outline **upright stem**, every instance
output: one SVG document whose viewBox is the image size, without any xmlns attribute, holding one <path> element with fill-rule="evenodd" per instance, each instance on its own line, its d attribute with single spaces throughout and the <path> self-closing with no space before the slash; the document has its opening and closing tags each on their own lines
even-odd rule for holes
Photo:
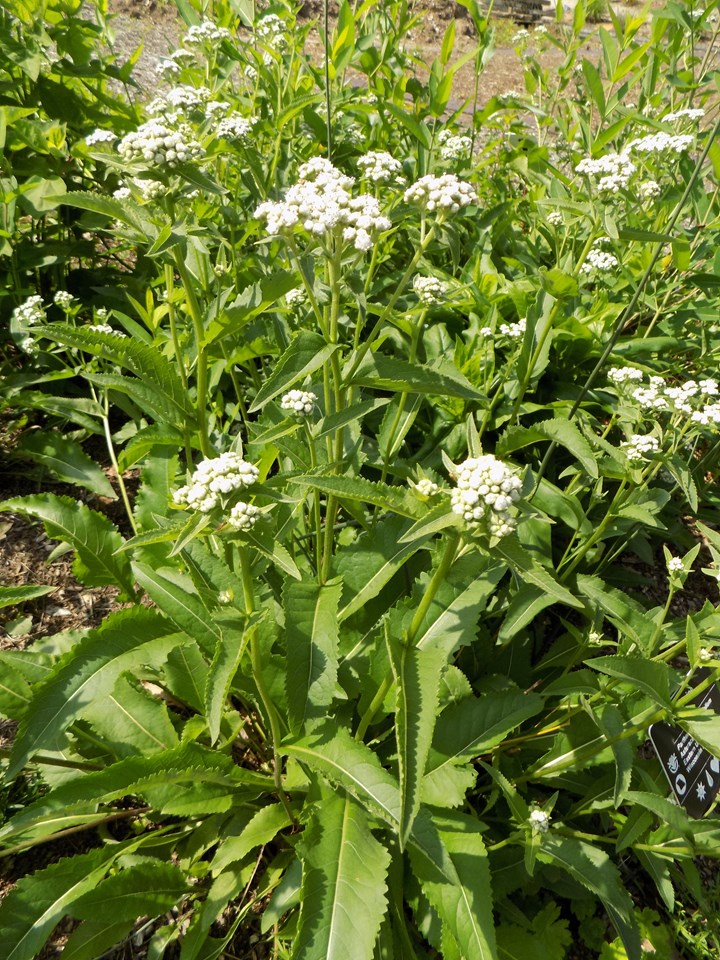
<svg viewBox="0 0 720 960">
<path fill-rule="evenodd" d="M 205 332 L 198 302 L 194 291 L 189 273 L 180 253 L 176 249 L 175 256 L 175 263 L 181 278 L 193 327 L 197 353 L 196 386 L 197 400 L 196 405 L 200 448 L 204 457 L 210 457 L 212 453 L 207 432 L 207 357 L 205 339 Z"/>
<path fill-rule="evenodd" d="M 326 112 L 327 148 L 327 159 L 332 160 L 333 149 L 332 138 L 331 90 L 330 75 L 330 48 L 329 25 L 329 0 L 324 0 L 324 66 L 325 78 Z"/>
</svg>

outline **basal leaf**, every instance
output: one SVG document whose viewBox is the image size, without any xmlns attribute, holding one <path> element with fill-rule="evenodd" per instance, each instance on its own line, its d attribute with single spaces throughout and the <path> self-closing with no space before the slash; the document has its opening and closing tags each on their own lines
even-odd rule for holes
<svg viewBox="0 0 720 960">
<path fill-rule="evenodd" d="M 0 504 L 0 509 L 14 511 L 42 521 L 49 537 L 69 544 L 76 553 L 74 571 L 79 580 L 87 586 L 100 586 L 111 585 L 120 587 L 125 598 L 131 597 L 134 592 L 129 560 L 125 555 L 114 555 L 123 542 L 116 527 L 104 516 L 90 509 L 78 501 L 48 493 L 31 496 L 9 499 Z"/>
<path fill-rule="evenodd" d="M 285 617 L 288 714 L 291 728 L 298 731 L 305 723 L 325 716 L 335 694 L 338 664 L 338 608 L 342 587 L 342 580 L 335 580 L 322 585 L 312 582 L 287 582 L 282 596 Z"/>
<path fill-rule="evenodd" d="M 291 822 L 288 812 L 283 804 L 279 803 L 261 807 L 244 828 L 238 836 L 231 836 L 224 840 L 212 861 L 211 871 L 214 875 L 220 873 L 232 864 L 242 860 L 251 851 L 257 847 L 270 843 L 281 830 L 289 826 Z"/>
<path fill-rule="evenodd" d="M 337 345 L 328 344 L 320 334 L 312 332 L 301 332 L 293 340 L 287 349 L 278 360 L 273 372 L 263 385 L 249 409 L 250 413 L 262 408 L 265 404 L 300 380 L 321 367 L 337 349 Z"/>
<path fill-rule="evenodd" d="M 112 917 L 113 921 L 134 920 L 143 915 L 155 916 L 170 909 L 189 892 L 188 884 L 181 870 L 171 864 L 159 861 L 154 863 L 146 861 L 123 869 L 107 878 L 73 901 L 69 912 L 76 918 L 90 920 L 100 915 Z"/>
<path fill-rule="evenodd" d="M 120 674 L 154 663 L 162 663 L 170 650 L 182 639 L 158 613 L 143 606 L 113 614 L 98 628 L 61 658 L 46 680 L 34 689 L 33 699 L 19 727 L 11 755 L 7 776 L 10 780 L 17 775 L 37 749 L 57 749 L 63 744 L 65 730 L 91 702 L 104 700 L 112 691 Z"/>
<path fill-rule="evenodd" d="M 422 507 L 405 489 L 378 482 L 371 481 L 362 477 L 357 477 L 330 475 L 303 475 L 292 478 L 292 483 L 318 490 L 326 494 L 379 507 L 385 510 L 404 516 L 415 517 Z"/>
<path fill-rule="evenodd" d="M 468 381 L 452 363 L 446 362 L 436 368 L 414 364 L 377 353 L 368 353 L 349 382 L 370 388 L 388 391 L 399 391 L 436 396 L 446 396 L 479 401 L 484 399 L 483 395 Z"/>
<path fill-rule="evenodd" d="M 321 800 L 298 848 L 303 864 L 303 880 L 298 930 L 292 953 L 293 960 L 371 960 L 380 925 L 387 906 L 385 896 L 385 878 L 390 859 L 389 853 L 370 831 L 365 811 L 349 796 L 336 795 Z"/>
</svg>

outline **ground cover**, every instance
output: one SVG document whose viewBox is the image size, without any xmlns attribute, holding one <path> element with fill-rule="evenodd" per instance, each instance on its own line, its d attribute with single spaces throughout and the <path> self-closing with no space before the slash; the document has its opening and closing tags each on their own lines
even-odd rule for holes
<svg viewBox="0 0 720 960">
<path fill-rule="evenodd" d="M 448 23 L 434 53 L 405 3 L 342 6 L 319 44 L 315 24 L 286 9 L 215 4 L 212 21 L 185 3 L 175 52 L 143 64 L 144 91 L 101 6 L 24 2 L 4 13 L 2 266 L 6 270 L 3 419 L 7 440 L 0 556 L 5 557 L 3 679 L 0 953 L 15 960 L 37 957 L 343 957 L 705 957 L 717 949 L 713 783 L 690 779 L 691 760 L 678 756 L 704 818 L 668 800 L 668 780 L 646 744 L 649 725 L 668 720 L 714 754 L 720 753 L 715 715 L 695 702 L 715 679 L 720 538 L 717 533 L 718 305 L 715 9 L 670 5 L 640 16 L 624 10 L 590 39 L 583 5 L 543 30 L 513 36 L 519 89 L 484 84 L 495 28 L 474 4 Z"/>
</svg>

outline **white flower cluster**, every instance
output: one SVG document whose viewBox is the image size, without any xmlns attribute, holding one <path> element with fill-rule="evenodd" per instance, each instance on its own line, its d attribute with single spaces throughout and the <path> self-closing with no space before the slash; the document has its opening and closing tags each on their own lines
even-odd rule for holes
<svg viewBox="0 0 720 960">
<path fill-rule="evenodd" d="M 687 108 L 674 112 L 670 113 L 661 118 L 664 121 L 670 123 L 685 119 L 693 121 L 702 119 L 705 115 L 705 110 L 701 108 Z"/>
<path fill-rule="evenodd" d="M 546 219 L 548 224 L 555 226 L 560 226 L 563 222 L 563 216 L 561 212 L 556 210 L 557 211 L 550 211 L 547 215 Z"/>
<path fill-rule="evenodd" d="M 456 161 L 468 158 L 472 148 L 472 141 L 470 137 L 463 135 L 454 135 L 448 130 L 442 130 L 437 138 L 440 145 L 440 156 L 442 160 L 449 161 Z"/>
<path fill-rule="evenodd" d="M 499 333 L 512 339 L 519 339 L 523 337 L 526 330 L 526 318 L 522 318 L 516 322 L 510 323 L 501 323 L 499 326 Z"/>
<path fill-rule="evenodd" d="M 691 417 L 692 421 L 703 426 L 720 426 L 720 403 L 716 402 L 715 403 L 707 404 L 692 413 Z"/>
<path fill-rule="evenodd" d="M 685 134 L 675 135 L 660 132 L 631 141 L 626 148 L 639 154 L 650 155 L 668 152 L 678 154 L 686 152 L 694 141 L 694 136 Z"/>
<path fill-rule="evenodd" d="M 261 514 L 261 510 L 252 504 L 241 501 L 236 504 L 231 508 L 227 521 L 229 526 L 237 530 L 244 531 L 250 530 L 257 522 Z"/>
<path fill-rule="evenodd" d="M 550 815 L 545 811 L 538 808 L 535 808 L 530 811 L 529 818 L 530 825 L 533 832 L 539 834 L 544 834 L 549 830 L 550 824 Z"/>
<path fill-rule="evenodd" d="M 257 481 L 259 474 L 258 468 L 247 462 L 236 453 L 228 452 L 216 458 L 206 459 L 199 464 L 193 473 L 188 484 L 174 492 L 173 501 L 179 505 L 184 505 L 202 512 L 209 512 L 222 503 L 223 498 L 239 490 L 249 487 Z"/>
<path fill-rule="evenodd" d="M 637 189 L 639 196 L 643 199 L 653 199 L 660 195 L 661 191 L 660 185 L 654 180 L 646 180 L 637 185 Z"/>
<path fill-rule="evenodd" d="M 647 435 L 643 435 L 633 434 L 629 441 L 624 442 L 623 445 L 628 460 L 633 461 L 637 461 L 648 458 L 660 450 L 660 445 L 659 440 L 655 437 Z"/>
<path fill-rule="evenodd" d="M 13 320 L 30 326 L 35 324 L 44 322 L 46 318 L 42 296 L 34 295 L 28 298 L 24 303 L 14 309 L 13 314 Z"/>
<path fill-rule="evenodd" d="M 447 284 L 434 277 L 417 275 L 413 280 L 413 288 L 419 300 L 425 305 L 432 305 L 440 302 L 447 291 Z"/>
<path fill-rule="evenodd" d="M 302 418 L 308 417 L 312 415 L 317 398 L 316 393 L 294 389 L 290 391 L 281 398 L 281 409 L 295 416 Z"/>
<path fill-rule="evenodd" d="M 194 62 L 195 56 L 192 52 L 181 48 L 168 55 L 166 58 L 161 59 L 155 69 L 157 74 L 162 77 L 166 77 L 174 78 L 178 76 L 183 68 Z"/>
<path fill-rule="evenodd" d="M 85 141 L 88 146 L 92 146 L 98 144 L 112 144 L 118 139 L 117 135 L 112 131 L 98 128 L 86 137 Z"/>
<path fill-rule="evenodd" d="M 132 186 L 141 199 L 146 201 L 150 201 L 158 199 L 165 195 L 167 191 L 167 186 L 160 181 L 152 179 L 132 178 L 128 181 L 131 186 L 124 186 L 117 189 L 113 192 L 113 197 L 122 200 L 131 198 L 133 194 Z"/>
<path fill-rule="evenodd" d="M 198 25 L 191 26 L 183 39 L 183 43 L 190 46 L 211 45 L 209 46 L 220 45 L 224 39 L 232 39 L 232 34 L 228 29 L 216 26 L 212 21 L 205 19 Z"/>
<path fill-rule="evenodd" d="M 516 32 L 511 39 L 511 44 L 514 46 L 523 45 L 527 43 L 530 39 L 530 32 L 526 29 L 522 28 Z"/>
<path fill-rule="evenodd" d="M 406 190 L 404 196 L 405 202 L 413 204 L 428 212 L 436 212 L 440 214 L 451 214 L 456 213 L 462 208 L 474 203 L 477 199 L 475 191 L 471 184 L 460 180 L 454 174 L 445 174 L 440 176 L 428 175 L 423 177 Z"/>
<path fill-rule="evenodd" d="M 299 182 L 288 189 L 283 200 L 278 202 L 266 201 L 254 211 L 257 218 L 266 221 L 269 234 L 277 234 L 299 225 L 308 232 L 320 238 L 339 230 L 345 242 L 352 243 L 356 250 L 364 253 L 371 248 L 376 234 L 389 229 L 392 222 L 381 213 L 378 201 L 367 193 L 354 197 L 349 193 L 354 183 L 353 178 L 345 176 L 325 158 L 315 158 L 299 168 Z"/>
<path fill-rule="evenodd" d="M 610 153 L 601 157 L 595 158 L 585 158 L 576 165 L 574 172 L 598 179 L 596 185 L 599 192 L 615 194 L 628 186 L 630 179 L 636 168 L 626 153 Z"/>
<path fill-rule="evenodd" d="M 123 160 L 130 162 L 141 160 L 154 165 L 172 168 L 179 164 L 191 161 L 202 153 L 202 149 L 189 128 L 185 127 L 173 130 L 161 121 L 149 120 L 135 131 L 128 134 L 119 142 L 118 151 Z"/>
<path fill-rule="evenodd" d="M 287 40 L 286 25 L 282 18 L 275 14 L 265 14 L 262 18 L 257 21 L 255 25 L 255 33 L 259 40 L 268 47 L 276 51 L 280 52 L 287 48 Z"/>
<path fill-rule="evenodd" d="M 386 183 L 396 180 L 402 175 L 402 163 L 388 153 L 381 151 L 371 151 L 358 158 L 357 165 L 365 178 L 374 182 Z"/>
<path fill-rule="evenodd" d="M 486 524 L 490 536 L 501 537 L 508 535 L 515 529 L 516 523 L 509 510 L 520 499 L 521 480 L 505 463 L 488 454 L 466 460 L 456 468 L 456 487 L 451 493 L 452 511 L 459 515 L 471 526 Z"/>
<path fill-rule="evenodd" d="M 55 295 L 53 302 L 65 312 L 67 312 L 72 308 L 73 296 L 68 291 L 62 290 L 58 290 Z"/>
<path fill-rule="evenodd" d="M 212 99 L 205 104 L 205 116 L 211 119 L 220 114 L 227 114 L 230 109 L 230 105 L 229 102 Z"/>
<path fill-rule="evenodd" d="M 253 127 L 256 121 L 255 118 L 247 118 L 238 113 L 232 113 L 228 116 L 219 122 L 217 129 L 217 135 L 222 139 L 246 142 Z"/>
<path fill-rule="evenodd" d="M 153 99 L 147 107 L 147 112 L 152 116 L 163 114 L 172 118 L 173 122 L 181 117 L 181 112 L 190 112 L 204 109 L 205 105 L 212 96 L 210 91 L 206 86 L 196 87 L 188 85 L 179 85 L 172 88 L 162 95 Z"/>
<path fill-rule="evenodd" d="M 289 307 L 295 309 L 307 301 L 307 292 L 305 288 L 300 286 L 290 289 L 285 295 L 286 302 Z"/>
<path fill-rule="evenodd" d="M 680 557 L 671 557 L 667 562 L 667 566 L 668 572 L 673 573 L 679 573 L 683 572 L 684 568 L 683 562 Z"/>
<path fill-rule="evenodd" d="M 612 270 L 618 266 L 618 260 L 613 254 L 593 247 L 588 253 L 587 258 L 581 266 L 580 270 L 584 273 L 589 273 L 594 270 L 605 272 Z"/>
<path fill-rule="evenodd" d="M 615 367 L 608 370 L 607 376 L 614 384 L 621 384 L 637 382 L 642 382 L 644 376 L 641 370 L 627 366 L 622 367 Z"/>
</svg>

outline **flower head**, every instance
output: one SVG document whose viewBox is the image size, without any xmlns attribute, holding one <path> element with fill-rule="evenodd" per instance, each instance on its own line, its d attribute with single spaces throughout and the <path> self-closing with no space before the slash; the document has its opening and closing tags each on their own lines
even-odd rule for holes
<svg viewBox="0 0 720 960">
<path fill-rule="evenodd" d="M 534 833 L 542 834 L 547 832 L 550 826 L 550 815 L 545 811 L 538 808 L 535 808 L 530 811 L 529 817 L 529 821 L 531 828 Z"/>
<path fill-rule="evenodd" d="M 405 191 L 404 198 L 406 202 L 417 206 L 424 211 L 447 215 L 456 213 L 461 209 L 476 202 L 477 197 L 474 189 L 471 184 L 460 180 L 453 174 L 445 174 L 440 176 L 428 175 L 421 178 Z"/>
<path fill-rule="evenodd" d="M 281 398 L 281 409 L 295 416 L 302 418 L 308 417 L 312 415 L 317 398 L 313 392 L 297 390 L 290 391 Z"/>
<path fill-rule="evenodd" d="M 227 521 L 228 525 L 236 530 L 246 531 L 252 528 L 260 518 L 261 512 L 257 507 L 252 504 L 241 501 L 236 504 L 231 508 Z"/>
<path fill-rule="evenodd" d="M 216 458 L 206 459 L 199 464 L 193 473 L 188 484 L 175 491 L 173 499 L 176 504 L 184 505 L 202 512 L 209 512 L 222 503 L 224 499 L 235 492 L 246 488 L 257 482 L 259 475 L 258 468 L 247 462 L 236 453 L 228 452 Z"/>
<path fill-rule="evenodd" d="M 447 290 L 447 284 L 437 278 L 428 276 L 426 277 L 417 275 L 413 281 L 413 288 L 420 301 L 425 305 L 431 305 L 439 303 Z"/>
<path fill-rule="evenodd" d="M 35 324 L 44 322 L 46 318 L 42 297 L 37 295 L 32 295 L 24 303 L 14 309 L 13 314 L 13 320 L 30 326 Z"/>
<path fill-rule="evenodd" d="M 384 183 L 399 179 L 402 171 L 402 164 L 389 153 L 380 151 L 371 151 L 358 158 L 357 164 L 363 175 L 368 181 Z"/>
<path fill-rule="evenodd" d="M 515 521 L 508 510 L 519 500 L 522 484 L 515 472 L 503 462 L 489 454 L 466 460 L 456 468 L 456 487 L 451 493 L 452 510 L 464 519 L 472 529 L 484 524 L 490 536 L 503 537 L 515 529 Z"/>
</svg>

